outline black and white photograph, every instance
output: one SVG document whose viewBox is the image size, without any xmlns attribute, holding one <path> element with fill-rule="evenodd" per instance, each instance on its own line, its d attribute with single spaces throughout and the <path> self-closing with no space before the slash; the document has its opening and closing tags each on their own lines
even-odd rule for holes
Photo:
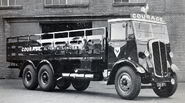
<svg viewBox="0 0 185 103">
<path fill-rule="evenodd" d="M 185 11 L 185 0 L 0 0 L 0 103 L 183 103 L 185 100 Z"/>
</svg>

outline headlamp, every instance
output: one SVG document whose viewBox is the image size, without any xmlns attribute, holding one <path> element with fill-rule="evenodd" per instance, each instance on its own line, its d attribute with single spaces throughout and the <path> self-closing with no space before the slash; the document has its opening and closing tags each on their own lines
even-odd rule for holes
<svg viewBox="0 0 185 103">
<path fill-rule="evenodd" d="M 139 57 L 143 59 L 147 57 L 150 57 L 150 54 L 147 50 L 143 52 L 139 52 Z"/>
<path fill-rule="evenodd" d="M 148 57 L 150 56 L 150 54 L 147 50 L 145 51 L 144 52 L 145 56 Z"/>
</svg>

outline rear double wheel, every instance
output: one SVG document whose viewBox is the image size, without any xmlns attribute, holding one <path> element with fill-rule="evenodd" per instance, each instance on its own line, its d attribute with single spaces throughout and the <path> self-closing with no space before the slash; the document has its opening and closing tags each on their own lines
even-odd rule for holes
<svg viewBox="0 0 185 103">
<path fill-rule="evenodd" d="M 65 90 L 70 87 L 71 83 L 71 81 L 67 79 L 63 78 L 59 80 L 58 80 L 56 84 L 59 89 L 61 90 Z"/>
<path fill-rule="evenodd" d="M 56 85 L 55 82 L 54 73 L 49 65 L 45 64 L 43 65 L 42 65 L 39 71 L 38 76 L 38 80 L 40 88 L 45 91 L 50 91 L 54 89 Z"/>
<path fill-rule="evenodd" d="M 90 83 L 90 81 L 89 80 L 79 79 L 74 79 L 72 82 L 73 87 L 78 91 L 83 91 L 87 89 Z"/>
<path fill-rule="evenodd" d="M 22 79 L 24 87 L 28 89 L 33 90 L 37 88 L 38 84 L 37 77 L 37 73 L 33 66 L 30 64 L 29 64 L 25 66 L 23 71 L 23 75 Z"/>
<path fill-rule="evenodd" d="M 115 87 L 118 94 L 121 98 L 130 100 L 135 99 L 138 95 L 140 91 L 141 87 L 141 78 L 139 74 L 134 71 L 131 67 L 127 66 L 122 66 L 124 67 L 119 68 L 116 74 L 115 81 Z"/>
</svg>

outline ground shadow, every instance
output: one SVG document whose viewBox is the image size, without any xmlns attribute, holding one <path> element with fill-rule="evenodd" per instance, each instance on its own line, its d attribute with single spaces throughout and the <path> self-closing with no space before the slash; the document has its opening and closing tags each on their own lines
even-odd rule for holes
<svg viewBox="0 0 185 103">
<path fill-rule="evenodd" d="M 70 95 L 71 94 L 76 94 L 80 95 L 84 96 L 82 95 L 93 96 L 97 96 L 101 98 L 101 97 L 104 98 L 118 99 L 122 100 L 121 99 L 117 94 L 118 93 L 109 93 L 102 91 L 103 92 L 99 91 L 101 92 L 93 91 L 87 91 L 89 90 L 85 91 L 81 92 L 82 91 L 77 91 L 72 89 L 62 90 L 62 91 L 58 89 L 54 89 L 56 90 L 51 91 L 51 93 L 60 93 L 58 94 L 63 93 Z M 160 100 L 171 99 L 169 98 L 161 98 L 157 96 L 153 95 L 155 96 L 142 96 L 140 95 L 135 99 L 131 101 L 147 101 L 156 100 Z M 36 91 L 42 91 L 39 87 Z"/>
</svg>

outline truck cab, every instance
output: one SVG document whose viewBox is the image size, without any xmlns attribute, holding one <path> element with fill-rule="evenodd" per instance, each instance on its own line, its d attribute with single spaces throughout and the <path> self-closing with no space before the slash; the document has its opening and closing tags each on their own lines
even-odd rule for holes
<svg viewBox="0 0 185 103">
<path fill-rule="evenodd" d="M 151 84 L 154 91 L 158 96 L 162 97 L 166 97 L 170 96 L 175 92 L 177 85 L 177 79 L 175 71 L 178 69 L 172 62 L 173 53 L 170 48 L 170 44 L 167 30 L 167 26 L 161 17 L 153 16 L 142 14 L 132 14 L 130 18 L 119 19 L 115 19 L 109 20 L 108 31 L 108 39 L 107 37 L 108 45 L 108 66 L 111 72 L 110 73 L 108 84 L 115 84 L 116 89 L 119 95 L 123 98 L 131 99 L 138 94 L 140 90 L 141 84 Z"/>
</svg>

